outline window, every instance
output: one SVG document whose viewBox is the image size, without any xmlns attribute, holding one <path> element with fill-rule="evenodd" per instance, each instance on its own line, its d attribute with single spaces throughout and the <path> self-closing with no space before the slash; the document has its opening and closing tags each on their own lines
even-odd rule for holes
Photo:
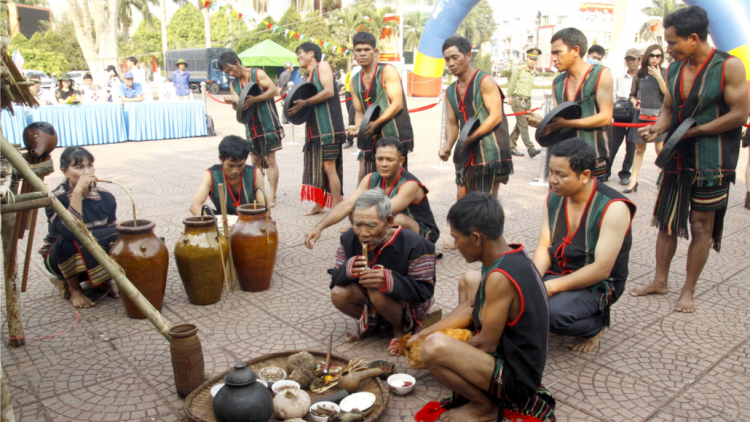
<svg viewBox="0 0 750 422">
<path fill-rule="evenodd" d="M 558 25 L 562 25 L 567 17 L 567 16 L 562 15 L 564 16 L 558 16 L 558 20 L 557 23 Z"/>
</svg>

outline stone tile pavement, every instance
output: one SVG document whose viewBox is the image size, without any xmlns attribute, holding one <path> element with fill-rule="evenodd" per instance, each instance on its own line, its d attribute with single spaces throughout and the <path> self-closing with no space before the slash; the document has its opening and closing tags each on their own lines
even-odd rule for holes
<svg viewBox="0 0 750 422">
<path fill-rule="evenodd" d="M 712 252 L 697 287 L 698 312 L 684 315 L 671 311 L 685 276 L 687 242 L 681 241 L 671 272 L 671 294 L 636 298 L 625 294 L 613 308 L 613 324 L 596 353 L 569 352 L 564 337 L 552 339 L 544 381 L 558 401 L 557 417 L 561 421 L 625 421 L 750 420 L 750 311 L 746 310 L 750 294 L 750 212 L 742 207 L 745 193 L 744 172 L 749 152 L 742 150 L 737 185 L 732 187 L 721 254 Z M 102 298 L 94 308 L 77 311 L 50 286 L 40 258 L 34 255 L 28 292 L 23 295 L 22 313 L 28 344 L 12 350 L 7 344 L 4 306 L 2 310 L 2 359 L 18 421 L 172 421 L 184 419 L 183 402 L 175 393 L 168 345 L 146 320 L 130 320 L 118 299 Z M 163 315 L 173 323 L 190 322 L 199 325 L 207 371 L 213 375 L 228 369 L 233 361 L 249 359 L 270 352 L 295 349 L 325 349 L 328 336 L 334 334 L 334 353 L 395 361 L 399 369 L 414 374 L 419 381 L 413 395 L 393 398 L 383 421 L 408 421 L 427 402 L 449 395 L 427 372 L 410 370 L 404 360 L 387 356 L 388 337 L 382 334 L 351 345 L 342 343 L 343 333 L 355 323 L 338 313 L 329 302 L 326 270 L 332 263 L 339 227 L 328 229 L 312 252 L 303 246 L 304 234 L 323 217 L 302 215 L 311 206 L 299 202 L 302 162 L 301 145 L 286 146 L 277 156 L 281 171 L 278 204 L 272 213 L 280 231 L 280 247 L 272 287 L 263 293 L 226 292 L 218 304 L 202 307 L 189 305 L 172 258 Z M 220 134 L 216 137 L 93 146 L 89 148 L 96 158 L 97 173 L 126 185 L 132 192 L 140 217 L 156 221 L 156 235 L 165 237 L 170 251 L 181 234 L 189 203 L 204 170 L 217 161 L 217 145 L 223 135 L 244 133 L 228 107 L 209 101 L 208 107 Z M 438 166 L 440 107 L 412 115 L 416 136 L 416 150 L 410 157 L 410 168 L 428 187 L 436 219 L 446 234 L 445 215 L 455 199 L 454 176 L 449 165 Z M 509 185 L 501 187 L 500 196 L 507 214 L 506 239 L 524 244 L 530 253 L 536 246 L 545 189 L 528 185 L 539 169 L 539 158 L 532 159 L 514 156 L 515 172 Z M 648 282 L 653 275 L 656 231 L 649 224 L 657 190 L 653 148 L 648 150 L 638 193 L 631 196 L 639 207 L 633 226 L 634 235 L 628 288 Z M 467 265 L 457 252 L 447 252 L 438 265 L 437 302 L 446 312 L 456 306 L 458 276 L 477 265 Z M 357 167 L 353 148 L 345 150 L 345 194 L 355 188 Z M 117 187 L 110 186 L 119 201 L 118 218 L 132 219 L 129 197 Z M 35 243 L 38 248 L 46 231 L 45 221 L 39 218 Z M 411 108 L 432 103 L 432 99 L 409 99 Z M 59 171 L 46 180 L 54 187 L 63 179 Z M 32 340 L 72 328 L 69 333 L 45 340 Z M 295 141 L 302 142 L 304 133 L 298 126 Z M 444 233 L 437 246 L 450 241 Z M 615 176 L 609 185 L 620 189 Z M 52 156 L 58 163 L 60 148 Z M 618 171 L 621 157 L 613 168 Z"/>
</svg>

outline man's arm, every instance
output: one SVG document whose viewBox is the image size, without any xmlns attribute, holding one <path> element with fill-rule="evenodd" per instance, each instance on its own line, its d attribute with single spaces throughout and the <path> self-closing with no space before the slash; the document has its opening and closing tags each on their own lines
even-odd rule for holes
<svg viewBox="0 0 750 422">
<path fill-rule="evenodd" d="M 443 100 L 447 103 L 446 106 L 447 113 L 446 122 L 446 145 L 444 149 L 439 150 L 439 155 L 442 160 L 446 161 L 450 158 L 452 150 L 457 140 L 459 132 L 459 125 L 458 118 L 452 106 L 448 102 L 447 92 Z"/>
<path fill-rule="evenodd" d="M 194 216 L 200 216 L 203 205 L 208 197 L 212 184 L 212 179 L 211 175 L 209 171 L 205 171 L 203 176 L 199 187 L 194 196 L 189 209 L 190 213 Z"/>
<path fill-rule="evenodd" d="M 491 77 L 485 77 L 481 82 L 480 88 L 483 99 L 484 106 L 490 114 L 474 133 L 467 137 L 465 144 L 466 146 L 471 142 L 484 136 L 490 132 L 502 122 L 503 116 L 502 112 L 503 108 L 502 98 L 497 84 Z M 457 155 L 462 151 L 456 151 Z"/>
<path fill-rule="evenodd" d="M 403 91 L 400 77 L 395 67 L 391 66 L 385 66 L 383 69 L 384 89 L 390 103 L 389 107 L 382 111 L 377 120 L 370 124 L 374 127 L 380 126 L 393 118 L 404 108 L 403 97 Z"/>
<path fill-rule="evenodd" d="M 260 167 L 255 168 L 254 183 L 254 190 L 257 188 L 262 188 L 263 191 L 254 192 L 255 198 L 258 204 L 264 205 L 266 204 L 265 199 L 263 192 L 265 191 L 264 180 L 263 174 Z"/>
<path fill-rule="evenodd" d="M 391 199 L 392 213 L 394 216 L 402 212 L 413 202 L 414 202 L 418 192 L 421 188 L 416 181 L 411 181 L 403 184 L 399 189 L 395 197 Z"/>
<path fill-rule="evenodd" d="M 372 269 L 363 271 L 359 277 L 359 283 L 363 288 L 376 289 L 393 299 L 418 304 L 426 302 L 434 296 L 435 263 L 434 254 L 429 256 L 431 259 L 431 272 L 415 274 L 410 269 L 415 265 L 411 259 L 409 263 L 410 271 L 406 275 L 396 272 L 379 265 Z M 423 256 L 416 259 L 418 265 L 429 265 L 428 256 Z"/>
<path fill-rule="evenodd" d="M 497 349 L 498 344 L 508 320 L 508 316 L 511 306 L 518 296 L 518 292 L 507 276 L 498 271 L 488 274 L 485 286 L 485 302 L 482 311 L 482 331 L 470 339 L 467 343 L 487 353 L 494 353 Z"/>
<path fill-rule="evenodd" d="M 231 95 L 232 96 L 225 96 L 224 99 L 225 102 L 232 105 L 232 107 L 235 111 L 237 109 L 237 105 L 239 101 L 239 95 L 240 94 L 235 91 L 235 85 L 234 83 L 230 83 L 230 87 L 229 91 Z"/>
<path fill-rule="evenodd" d="M 526 116 L 527 114 L 527 121 L 528 125 L 532 127 L 537 128 L 541 122 L 544 117 L 540 114 L 533 112 L 527 111 Z M 556 98 L 553 91 L 552 100 L 553 102 L 552 107 L 553 110 L 558 104 Z M 553 89 L 554 91 L 554 85 Z M 553 83 L 554 84 L 554 80 Z"/>
<path fill-rule="evenodd" d="M 559 292 L 582 289 L 593 285 L 609 277 L 611 273 L 618 255 L 621 249 L 626 235 L 630 227 L 632 217 L 628 206 L 622 201 L 611 202 L 602 219 L 598 242 L 595 251 L 596 258 L 594 262 L 572 273 L 546 282 L 547 291 L 550 297 Z"/>
<path fill-rule="evenodd" d="M 512 71 L 512 72 L 508 87 L 508 97 L 512 97 L 515 89 L 515 86 L 517 82 L 520 72 L 518 68 L 517 68 Z"/>
<path fill-rule="evenodd" d="M 274 83 L 271 79 L 264 71 L 259 69 L 256 74 L 257 83 L 264 89 L 264 93 L 258 96 L 252 97 L 250 104 L 264 102 L 268 100 L 272 99 L 276 96 L 277 92 L 277 88 Z"/>
<path fill-rule="evenodd" d="M 323 220 L 308 233 L 305 240 L 305 245 L 311 250 L 314 246 L 316 241 L 321 235 L 323 230 L 341 221 L 351 213 L 354 207 L 354 203 L 359 196 L 370 188 L 368 185 L 370 178 L 369 176 L 365 176 L 359 184 L 357 188 L 353 193 L 338 204 L 325 216 Z"/>
<path fill-rule="evenodd" d="M 545 201 L 543 208 L 543 215 L 538 242 L 532 260 L 543 278 L 551 266 L 551 260 L 548 249 L 551 242 L 551 237 L 549 225 L 549 220 L 547 202 Z"/>
<path fill-rule="evenodd" d="M 720 134 L 744 125 L 747 121 L 750 104 L 745 73 L 745 69 L 742 61 L 738 60 L 727 59 L 724 65 L 724 89 L 723 93 L 724 99 L 729 107 L 729 112 L 709 122 L 699 126 L 695 126 L 689 129 L 683 137 L 683 139 Z"/>
<path fill-rule="evenodd" d="M 352 94 L 351 99 L 353 107 L 355 113 L 354 120 L 354 125 L 348 127 L 346 131 L 349 136 L 358 136 L 359 128 L 362 120 L 364 116 L 364 111 L 363 106 L 357 95 L 356 96 L 353 90 L 351 93 Z"/>
<path fill-rule="evenodd" d="M 473 320 L 473 306 L 470 300 L 460 304 L 443 319 L 424 329 L 419 333 L 413 336 L 409 339 L 409 343 L 416 341 L 438 331 L 450 329 L 468 328 L 471 327 Z"/>
</svg>

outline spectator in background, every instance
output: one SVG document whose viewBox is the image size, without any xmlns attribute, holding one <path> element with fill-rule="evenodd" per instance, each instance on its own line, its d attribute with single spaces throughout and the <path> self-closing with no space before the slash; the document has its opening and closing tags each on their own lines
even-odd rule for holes
<svg viewBox="0 0 750 422">
<path fill-rule="evenodd" d="M 126 72 L 124 76 L 125 82 L 120 84 L 119 91 L 119 95 L 122 102 L 142 102 L 144 99 L 143 89 L 141 84 L 134 81 L 134 75 L 130 72 Z"/>
<path fill-rule="evenodd" d="M 594 44 L 587 50 L 588 61 L 586 61 L 590 64 L 595 65 L 601 64 L 603 59 L 606 54 L 605 49 L 600 45 Z"/>
<path fill-rule="evenodd" d="M 93 84 L 93 78 L 91 74 L 92 73 L 87 73 L 83 76 L 83 80 L 84 84 L 82 88 L 82 92 L 85 94 L 90 94 L 99 89 L 99 87 Z"/>
<path fill-rule="evenodd" d="M 107 74 L 108 78 L 107 86 L 110 93 L 108 100 L 108 102 L 113 102 L 117 95 L 117 93 L 121 84 L 121 80 L 116 70 L 115 66 L 109 65 L 106 69 Z"/>
<path fill-rule="evenodd" d="M 641 66 L 637 73 L 637 78 L 633 81 L 629 100 L 634 104 L 636 111 L 633 122 L 638 123 L 656 122 L 667 91 L 666 76 L 666 69 L 662 67 L 664 60 L 664 53 L 661 46 L 656 43 L 647 48 L 641 62 Z M 636 147 L 632 178 L 627 188 L 622 192 L 626 193 L 637 192 L 639 171 L 641 167 L 647 144 L 634 128 L 628 136 L 626 141 Z M 654 145 L 658 156 L 661 151 L 667 133 L 663 133 L 656 138 Z"/>
<path fill-rule="evenodd" d="M 293 63 L 288 61 L 284 65 L 284 71 L 280 74 L 278 82 L 279 96 L 282 97 L 289 91 L 288 85 L 291 81 L 293 69 Z M 287 124 L 289 123 L 285 113 L 280 113 L 282 117 L 282 123 Z M 283 102 L 279 102 L 281 103 L 283 108 Z"/>
<path fill-rule="evenodd" d="M 74 87 L 75 83 L 69 73 L 65 73 L 61 75 L 58 83 L 58 87 L 55 92 L 55 96 L 59 104 L 64 104 L 68 102 L 78 102 L 78 93 Z"/>
<path fill-rule="evenodd" d="M 42 85 L 41 78 L 37 75 L 33 75 L 28 78 L 35 83 L 29 87 L 31 92 L 35 97 L 40 106 L 47 105 L 52 105 L 56 103 L 55 98 L 50 95 L 52 91 L 48 90 L 42 91 Z"/>
<path fill-rule="evenodd" d="M 629 101 L 632 85 L 638 71 L 640 52 L 636 47 L 628 49 L 624 58 L 627 70 L 615 79 L 614 92 L 614 101 Z M 613 162 L 621 146 L 624 139 L 628 139 L 633 134 L 637 135 L 637 130 L 623 127 L 612 126 L 610 141 L 610 157 L 605 175 L 607 179 L 610 177 Z M 629 185 L 631 181 L 631 168 L 633 164 L 635 149 L 635 143 L 630 142 L 626 142 L 626 154 L 624 159 L 622 168 L 618 175 L 620 180 L 620 185 Z"/>
<path fill-rule="evenodd" d="M 535 47 L 528 50 L 525 64 L 513 70 L 508 87 L 508 94 L 511 98 L 511 108 L 514 113 L 524 113 L 531 108 L 531 97 L 533 88 L 534 80 L 537 74 L 536 67 L 538 59 L 542 52 L 539 48 Z M 525 114 L 520 114 L 516 116 L 516 125 L 510 136 L 511 154 L 515 156 L 525 156 L 515 148 L 520 134 L 531 159 L 542 151 L 535 148 L 533 143 L 530 139 L 528 131 L 528 125 Z"/>
<path fill-rule="evenodd" d="M 185 59 L 179 59 L 176 64 L 177 68 L 178 69 L 173 72 L 172 79 L 175 89 L 175 94 L 180 101 L 186 101 L 190 99 L 190 90 L 189 83 L 191 74 L 187 69 L 187 63 Z"/>
<path fill-rule="evenodd" d="M 146 82 L 145 78 L 145 74 L 143 70 L 138 67 L 138 60 L 134 57 L 130 56 L 126 61 L 126 65 L 128 69 L 128 72 L 132 73 L 133 75 L 134 82 L 139 84 L 142 86 Z"/>
</svg>

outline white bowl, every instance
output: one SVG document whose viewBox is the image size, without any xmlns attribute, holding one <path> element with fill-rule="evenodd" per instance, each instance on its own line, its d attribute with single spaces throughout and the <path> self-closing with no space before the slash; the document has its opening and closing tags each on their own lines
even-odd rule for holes
<svg viewBox="0 0 750 422">
<path fill-rule="evenodd" d="M 259 370 L 257 374 L 259 379 L 269 382 L 276 382 L 267 379 L 263 377 L 263 373 L 265 368 L 263 368 Z M 287 374 L 285 370 L 282 368 L 280 368 L 283 374 L 283 378 L 280 380 L 279 381 L 286 379 Z"/>
<path fill-rule="evenodd" d="M 220 383 L 220 384 L 215 385 L 211 388 L 210 392 L 212 397 L 215 397 L 218 392 L 224 385 L 224 383 Z"/>
<path fill-rule="evenodd" d="M 318 408 L 318 406 L 324 405 L 328 408 L 333 408 L 336 412 L 336 414 L 340 413 L 340 409 L 338 405 L 332 402 L 322 401 L 323 402 L 318 402 L 312 405 L 310 409 L 310 413 L 313 410 Z M 314 422 L 328 422 L 330 418 L 326 417 L 317 416 L 310 414 Z"/>
<path fill-rule="evenodd" d="M 389 386 L 391 391 L 397 395 L 402 396 L 409 394 L 414 388 L 416 383 L 416 379 L 410 375 L 406 374 L 395 374 L 388 377 L 387 382 Z M 404 387 L 403 384 L 410 381 L 411 385 Z"/>
<path fill-rule="evenodd" d="M 290 386 L 297 389 L 300 389 L 300 385 L 297 382 L 289 380 L 281 380 L 283 381 L 278 381 L 273 384 L 272 388 L 274 395 L 278 394 L 279 392 L 284 390 L 280 390 L 281 388 L 286 386 Z"/>
<path fill-rule="evenodd" d="M 376 402 L 376 398 L 375 394 L 368 392 L 359 392 L 350 395 L 344 398 L 340 403 L 340 408 L 342 412 L 350 412 L 354 409 L 358 409 L 363 413 L 370 409 L 374 404 Z"/>
</svg>

